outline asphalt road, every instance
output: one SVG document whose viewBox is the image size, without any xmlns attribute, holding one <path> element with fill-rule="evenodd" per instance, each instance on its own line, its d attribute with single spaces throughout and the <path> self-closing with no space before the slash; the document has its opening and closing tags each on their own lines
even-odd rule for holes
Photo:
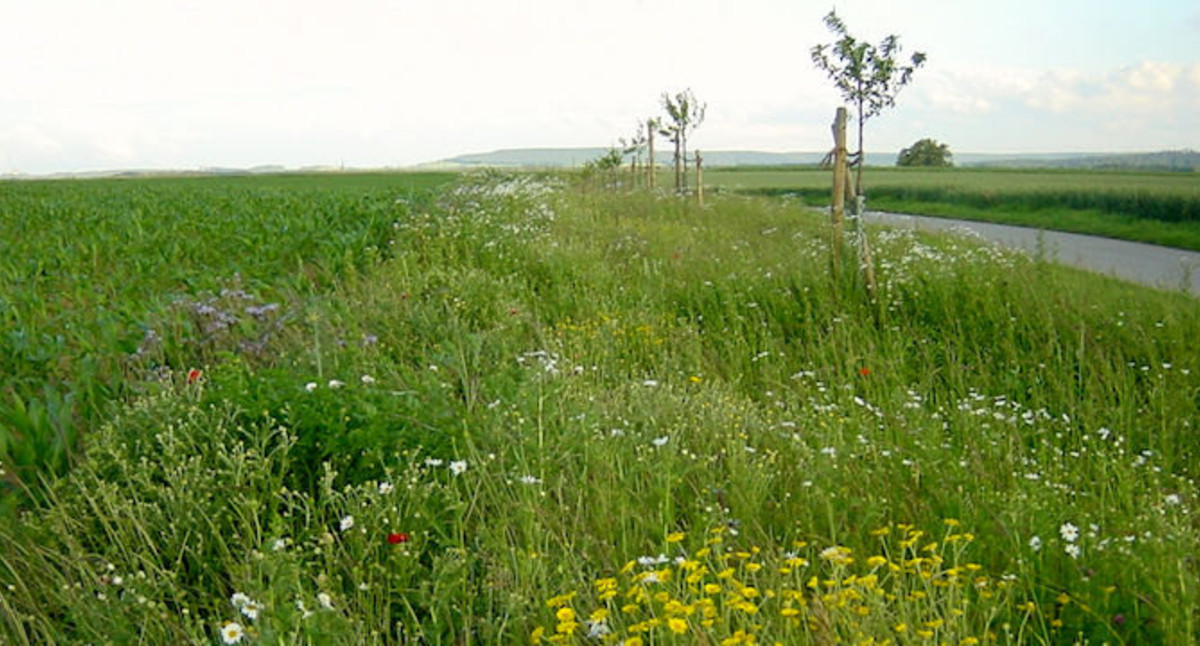
<svg viewBox="0 0 1200 646">
<path fill-rule="evenodd" d="M 871 211 L 866 211 L 865 218 L 870 222 L 925 231 L 972 231 L 986 240 L 1004 247 L 1023 250 L 1035 256 L 1040 247 L 1048 260 L 1149 286 L 1168 290 L 1187 291 L 1200 298 L 1200 252 L 1085 235 L 979 222 Z"/>
</svg>

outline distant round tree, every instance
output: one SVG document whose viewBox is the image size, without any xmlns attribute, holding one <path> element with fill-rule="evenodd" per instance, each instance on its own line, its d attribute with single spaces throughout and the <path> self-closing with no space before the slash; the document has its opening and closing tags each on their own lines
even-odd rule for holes
<svg viewBox="0 0 1200 646">
<path fill-rule="evenodd" d="M 898 166 L 947 167 L 953 166 L 952 159 L 952 154 L 948 146 L 927 137 L 916 142 L 911 146 L 900 151 L 896 164 Z"/>
</svg>

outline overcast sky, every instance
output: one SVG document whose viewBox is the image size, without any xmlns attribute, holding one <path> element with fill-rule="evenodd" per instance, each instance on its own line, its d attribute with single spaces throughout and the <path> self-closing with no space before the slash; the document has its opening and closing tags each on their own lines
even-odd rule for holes
<svg viewBox="0 0 1200 646">
<path fill-rule="evenodd" d="M 510 147 L 606 146 L 632 133 L 638 120 L 660 113 L 659 95 L 689 87 L 708 104 L 707 119 L 692 141 L 698 148 L 815 151 L 830 148 L 829 124 L 841 98 L 809 60 L 811 46 L 833 40 L 820 19 L 834 4 L 854 35 L 874 42 L 896 33 L 907 53 L 921 50 L 930 57 L 892 109 L 868 124 L 867 149 L 889 153 L 928 135 L 961 152 L 1143 151 L 1200 147 L 1200 0 L 823 0 L 525 0 L 0 0 L 0 172 L 39 173 L 96 169 L 284 165 L 399 166 Z"/>
</svg>

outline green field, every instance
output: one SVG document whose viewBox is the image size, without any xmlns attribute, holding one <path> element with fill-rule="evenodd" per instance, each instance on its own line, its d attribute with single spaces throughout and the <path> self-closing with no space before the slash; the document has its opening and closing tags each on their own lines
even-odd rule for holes
<svg viewBox="0 0 1200 646">
<path fill-rule="evenodd" d="M 1097 235 L 1196 250 L 1200 250 L 1200 177 L 1195 173 L 1143 173 L 1095 171 L 866 168 L 863 175 L 869 208 L 927 215 L 978 220 Z M 705 173 L 706 185 L 758 195 L 796 194 L 812 204 L 828 204 L 831 181 L 831 171 L 803 168 L 785 170 L 760 168 L 752 169 L 715 169 Z"/>
<path fill-rule="evenodd" d="M 61 472 L 81 444 L 80 431 L 105 418 L 108 403 L 129 393 L 146 374 L 204 364 L 244 345 L 263 355 L 281 330 L 292 325 L 299 301 L 327 291 L 341 279 L 390 255 L 387 245 L 395 218 L 422 201 L 431 189 L 454 178 L 448 174 L 379 174 L 116 180 L 0 182 L 0 457 L 10 469 L 3 488 L 21 488 L 42 467 Z"/>
<path fill-rule="evenodd" d="M 562 178 L 487 173 L 456 176 L 303 177 L 2 184 L 5 397 L 3 477 L 13 509 L 0 526 L 0 643 L 500 644 L 946 644 L 1191 643 L 1200 639 L 1196 429 L 1200 424 L 1200 301 L 1079 272 L 965 241 L 901 231 L 874 230 L 880 288 L 873 304 L 854 271 L 832 279 L 826 218 L 792 200 L 717 193 L 704 210 L 670 195 L 586 191 Z"/>
</svg>

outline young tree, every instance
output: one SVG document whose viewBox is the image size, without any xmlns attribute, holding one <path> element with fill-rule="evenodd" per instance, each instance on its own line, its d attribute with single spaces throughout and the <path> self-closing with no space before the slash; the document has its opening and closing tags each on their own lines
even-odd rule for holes
<svg viewBox="0 0 1200 646">
<path fill-rule="evenodd" d="M 674 155 L 676 190 L 681 192 L 686 186 L 686 159 L 688 135 L 703 122 L 707 105 L 699 102 L 689 88 L 674 95 L 664 92 L 661 98 L 663 107 L 670 121 L 660 128 L 660 134 L 669 138 L 675 146 Z"/>
<path fill-rule="evenodd" d="M 923 138 L 907 148 L 902 149 L 898 156 L 896 164 L 898 166 L 952 167 L 952 154 L 948 146 L 929 138 Z"/>
<path fill-rule="evenodd" d="M 858 138 L 856 186 L 856 195 L 862 195 L 863 135 L 865 121 L 881 113 L 883 109 L 895 105 L 895 95 L 910 81 L 915 70 L 925 62 L 926 54 L 915 52 L 907 65 L 899 57 L 901 49 L 897 35 L 889 35 L 878 46 L 859 41 L 848 33 L 847 27 L 833 10 L 824 19 L 825 24 L 838 38 L 834 43 L 815 45 L 811 51 L 811 58 L 816 67 L 826 73 L 842 94 L 845 100 L 854 106 L 857 114 Z"/>
<path fill-rule="evenodd" d="M 629 139 L 621 138 L 620 141 L 623 156 L 628 157 L 631 161 L 631 174 L 633 186 L 636 187 L 638 180 L 638 170 L 641 164 L 642 153 L 646 149 L 648 142 L 646 130 L 643 128 L 643 124 L 639 123 L 633 134 Z"/>
</svg>

